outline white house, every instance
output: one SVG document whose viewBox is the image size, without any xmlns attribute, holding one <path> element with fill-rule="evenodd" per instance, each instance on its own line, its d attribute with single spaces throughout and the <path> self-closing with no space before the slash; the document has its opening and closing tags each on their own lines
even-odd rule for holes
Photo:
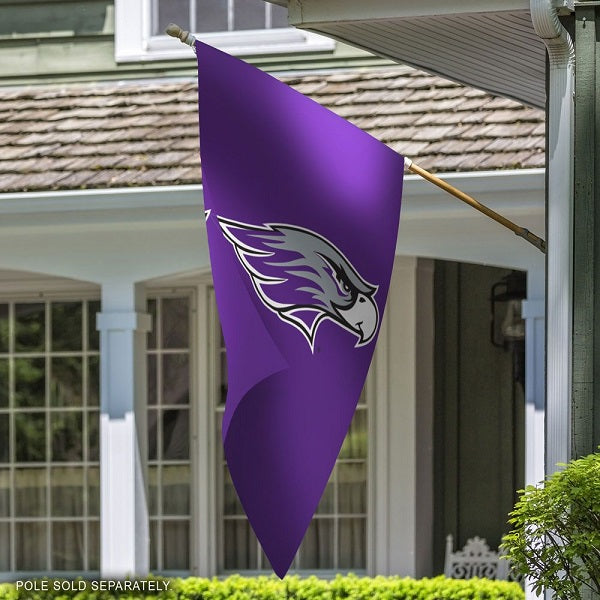
<svg viewBox="0 0 600 600">
<path fill-rule="evenodd" d="M 195 81 L 144 82 L 56 85 L 1 90 L 0 223 L 0 443 L 0 570 L 8 580 L 25 573 L 118 574 L 140 572 L 209 574 L 269 569 L 236 499 L 222 458 L 219 429 L 226 385 L 225 360 L 212 293 L 203 214 Z M 451 530 L 459 539 L 480 533 L 496 545 L 527 461 L 528 480 L 542 477 L 543 387 L 543 254 L 424 181 L 407 176 L 393 281 L 375 361 L 346 445 L 294 567 L 300 571 L 432 574 L 443 549 L 443 536 Z M 290 76 L 284 79 L 416 161 L 445 174 L 455 185 L 543 236 L 544 128 L 542 112 L 404 67 Z M 526 271 L 527 383 L 524 398 L 513 376 L 513 353 L 493 346 L 488 336 L 491 286 L 508 273 L 507 268 Z"/>
<path fill-rule="evenodd" d="M 187 76 L 143 80 L 64 83 L 0 88 L 0 473 L 0 573 L 3 580 L 34 574 L 119 576 L 127 573 L 214 574 L 268 570 L 268 565 L 242 513 L 222 458 L 219 428 L 226 388 L 226 359 L 213 298 L 204 225 L 195 79 Z M 415 176 L 406 177 L 393 282 L 373 365 L 347 441 L 293 568 L 299 572 L 428 575 L 440 570 L 445 535 L 452 532 L 460 542 L 479 534 L 497 546 L 518 487 L 543 477 L 544 255 L 524 241 Z M 511 219 L 544 237 L 544 117 L 541 111 L 402 66 L 337 68 L 283 75 L 279 77 L 425 167 L 444 174 L 453 184 Z M 502 345 L 502 322 L 508 315 L 506 297 L 495 303 L 495 334 L 490 338 L 491 295 L 513 270 L 525 273 L 527 289 L 522 308 L 526 326 L 526 378 L 524 388 L 518 346 Z M 144 51 L 181 53 L 159 36 L 152 36 Z M 117 21 L 115 51 L 136 54 L 125 43 Z"/>
</svg>

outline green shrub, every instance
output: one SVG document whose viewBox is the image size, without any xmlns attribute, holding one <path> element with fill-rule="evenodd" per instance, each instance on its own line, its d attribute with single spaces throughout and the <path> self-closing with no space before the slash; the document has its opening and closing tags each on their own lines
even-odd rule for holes
<svg viewBox="0 0 600 600">
<path fill-rule="evenodd" d="M 504 537 L 502 546 L 518 571 L 530 577 L 537 595 L 545 588 L 553 590 L 557 598 L 568 600 L 580 599 L 587 588 L 600 597 L 600 454 L 596 453 L 569 463 L 565 469 L 554 474 L 538 486 L 530 486 L 522 491 L 509 520 L 513 530 Z"/>
<path fill-rule="evenodd" d="M 280 580 L 275 577 L 243 577 L 235 575 L 222 580 L 198 578 L 176 579 L 169 580 L 169 589 L 154 594 L 134 593 L 113 593 L 106 591 L 93 591 L 89 582 L 85 591 L 53 591 L 55 580 L 46 580 L 49 591 L 28 592 L 21 589 L 17 591 L 14 584 L 0 584 L 0 600 L 111 600 L 115 598 L 126 598 L 130 600 L 368 600 L 524 600 L 524 593 L 516 583 L 481 579 L 461 580 L 448 579 L 442 576 L 430 579 L 415 579 L 395 577 L 374 577 L 338 576 L 330 581 L 315 577 L 301 578 L 292 575 Z M 152 578 L 157 581 L 166 581 L 160 578 Z"/>
</svg>

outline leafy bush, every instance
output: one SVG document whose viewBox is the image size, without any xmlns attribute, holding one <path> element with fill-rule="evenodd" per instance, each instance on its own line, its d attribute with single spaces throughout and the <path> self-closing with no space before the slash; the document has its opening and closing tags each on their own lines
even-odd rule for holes
<svg viewBox="0 0 600 600">
<path fill-rule="evenodd" d="M 235 575 L 222 580 L 198 578 L 176 579 L 169 580 L 169 590 L 151 594 L 141 592 L 117 593 L 105 591 L 93 591 L 88 581 L 87 590 L 53 591 L 55 580 L 46 580 L 49 591 L 28 592 L 22 589 L 17 590 L 14 584 L 0 584 L 0 600 L 111 600 L 115 598 L 127 598 L 131 600 L 351 600 L 524 600 L 524 593 L 516 583 L 481 579 L 461 580 L 448 579 L 442 576 L 430 579 L 415 579 L 395 577 L 374 577 L 338 576 L 330 581 L 312 577 L 302 579 L 296 576 L 289 576 L 282 580 L 272 577 L 256 577 L 248 578 Z M 157 581 L 165 581 L 160 578 L 153 578 Z"/>
<path fill-rule="evenodd" d="M 556 473 L 537 486 L 530 486 L 522 491 L 509 520 L 514 529 L 504 537 L 502 546 L 518 571 L 531 578 L 537 596 L 546 588 L 553 590 L 559 599 L 572 600 L 582 598 L 583 590 L 588 589 L 600 596 L 600 454 L 596 453 L 570 462 L 565 469 Z"/>
</svg>

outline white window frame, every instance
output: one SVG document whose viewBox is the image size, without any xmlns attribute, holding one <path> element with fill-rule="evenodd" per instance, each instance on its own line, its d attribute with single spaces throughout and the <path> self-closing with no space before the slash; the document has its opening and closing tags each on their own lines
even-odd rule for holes
<svg viewBox="0 0 600 600">
<path fill-rule="evenodd" d="M 157 311 L 156 328 L 156 344 L 155 348 L 146 347 L 146 357 L 152 355 L 157 357 L 157 370 L 159 357 L 171 354 L 180 354 L 186 350 L 188 355 L 190 373 L 189 388 L 189 404 L 187 409 L 189 413 L 189 459 L 167 459 L 160 457 L 157 448 L 157 458 L 151 459 L 146 456 L 145 461 L 147 466 L 157 468 L 159 473 L 166 467 L 184 465 L 189 467 L 190 479 L 189 483 L 190 487 L 190 515 L 164 515 L 161 504 L 163 492 L 160 478 L 157 483 L 159 509 L 156 515 L 149 514 L 149 524 L 161 522 L 158 527 L 161 532 L 165 522 L 172 521 L 187 521 L 190 540 L 189 549 L 189 568 L 184 570 L 164 569 L 163 544 L 163 539 L 156 540 L 159 564 L 156 572 L 162 576 L 173 577 L 187 577 L 195 573 L 197 560 L 194 539 L 195 534 L 194 523 L 198 488 L 194 474 L 197 467 L 195 463 L 198 455 L 194 446 L 197 437 L 196 428 L 197 418 L 195 413 L 198 402 L 196 395 L 196 390 L 194 374 L 195 353 L 197 345 L 196 333 L 196 308 L 197 304 L 196 289 L 192 284 L 167 287 L 148 287 L 146 291 L 146 302 L 151 299 L 156 301 L 173 298 L 186 298 L 189 303 L 189 337 L 187 349 L 163 349 L 158 336 L 163 332 L 160 322 L 162 314 Z M 168 410 L 176 407 L 169 405 L 165 405 L 160 396 L 162 392 L 157 386 L 157 403 L 151 407 L 148 402 L 148 394 L 146 394 L 146 411 L 153 410 Z M 157 440 L 157 445 L 162 441 L 159 436 Z"/>
<path fill-rule="evenodd" d="M 219 393 L 219 367 L 216 363 L 219 338 L 218 319 L 212 298 L 213 284 L 210 272 L 205 271 L 157 281 L 147 287 L 148 297 L 165 288 L 177 292 L 194 288 L 195 301 L 192 307 L 192 337 L 191 341 L 192 363 L 190 398 L 193 409 L 191 414 L 192 506 L 191 575 L 205 577 L 222 576 L 218 569 L 218 502 L 216 458 L 216 444 L 219 442 L 213 401 Z M 379 346 L 366 381 L 366 392 L 369 397 L 367 479 L 367 522 L 366 571 L 360 571 L 369 575 L 386 571 L 379 563 L 387 563 L 389 556 L 388 535 L 378 535 L 377 528 L 387 531 L 388 523 L 396 498 L 388 498 L 389 477 L 387 461 L 388 430 L 385 417 L 388 409 L 387 370 L 388 366 L 387 331 L 382 331 L 383 342 Z M 318 573 L 319 577 L 332 578 L 337 572 L 326 570 L 299 572 L 303 575 Z M 379 516 L 376 511 L 384 503 L 384 515 Z M 243 573 L 252 576 L 252 570 Z M 385 459 L 378 463 L 376 457 Z"/>
<path fill-rule="evenodd" d="M 192 56 L 189 48 L 178 40 L 165 35 L 151 36 L 151 0 L 115 0 L 115 59 L 117 63 L 164 60 L 188 59 Z M 258 30 L 206 33 L 197 35 L 198 39 L 236 56 L 324 51 L 332 51 L 336 45 L 332 39 L 310 32 L 291 27 Z"/>
<path fill-rule="evenodd" d="M 88 524 L 94 522 L 100 527 L 101 514 L 91 515 L 89 509 L 89 468 L 100 468 L 100 456 L 95 460 L 90 460 L 88 452 L 89 434 L 87 417 L 90 412 L 101 412 L 101 405 L 91 408 L 85 401 L 82 406 L 73 408 L 73 412 L 80 412 L 82 416 L 82 432 L 83 452 L 81 461 L 54 462 L 47 453 L 46 460 L 36 463 L 37 468 L 43 468 L 46 472 L 46 483 L 45 490 L 47 506 L 43 516 L 19 517 L 14 514 L 15 498 L 15 488 L 11 489 L 11 515 L 3 521 L 8 522 L 11 530 L 9 555 L 11 565 L 16 565 L 16 526 L 19 522 L 42 523 L 47 527 L 55 522 L 77 522 L 83 524 L 83 536 L 86 552 L 84 556 L 84 569 L 76 572 L 62 570 L 24 571 L 14 570 L 0 572 L 0 582 L 13 581 L 16 577 L 27 578 L 55 577 L 72 578 L 81 576 L 89 578 L 98 576 L 100 571 L 89 568 L 89 537 Z M 1 303 L 17 304 L 22 303 L 41 303 L 45 305 L 46 319 L 51 318 L 49 312 L 51 302 L 81 302 L 83 311 L 82 331 L 86 331 L 88 323 L 86 303 L 101 300 L 98 292 L 89 287 L 73 285 L 69 282 L 56 282 L 52 279 L 40 278 L 32 281 L 5 281 L 0 299 Z M 83 515 L 64 517 L 52 515 L 48 503 L 52 491 L 50 469 L 58 467 L 76 467 L 85 469 L 84 478 Z M 43 355 L 47 373 L 48 362 L 53 356 L 78 355 L 82 357 L 100 357 L 100 350 L 91 349 L 84 343 L 80 351 L 53 351 L 50 347 L 50 329 L 45 326 L 45 347 L 43 351 L 32 353 L 16 353 L 12 347 L 8 353 L 11 359 L 30 356 L 30 354 Z M 52 564 L 52 550 L 50 537 L 47 536 L 45 549 L 47 564 Z M 11 479 L 20 462 L 10 460 L 1 466 L 11 472 Z M 82 392 L 85 398 L 87 392 L 88 370 L 83 368 Z M 61 411 L 45 405 L 41 409 L 47 414 Z M 14 415 L 19 409 L 10 405 L 5 413 Z M 14 327 L 14 314 L 10 314 L 10 327 Z M 45 395 L 49 396 L 49 381 L 47 377 Z M 45 426 L 48 435 L 50 425 L 46 419 Z M 21 413 L 31 412 L 26 409 Z M 48 436 L 45 444 L 49 444 Z"/>
</svg>

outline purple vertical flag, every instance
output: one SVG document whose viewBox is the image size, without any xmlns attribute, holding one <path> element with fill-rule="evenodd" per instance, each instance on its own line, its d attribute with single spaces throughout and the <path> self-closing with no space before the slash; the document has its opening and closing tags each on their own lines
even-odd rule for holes
<svg viewBox="0 0 600 600">
<path fill-rule="evenodd" d="M 352 418 L 371 361 L 389 287 L 398 229 L 404 166 L 404 158 L 348 122 L 265 73 L 214 48 L 197 42 L 201 150 L 207 231 L 217 304 L 228 356 L 228 390 L 222 431 L 225 454 L 234 484 L 250 522 L 275 572 L 282 578 L 287 572 L 324 490 Z"/>
</svg>

